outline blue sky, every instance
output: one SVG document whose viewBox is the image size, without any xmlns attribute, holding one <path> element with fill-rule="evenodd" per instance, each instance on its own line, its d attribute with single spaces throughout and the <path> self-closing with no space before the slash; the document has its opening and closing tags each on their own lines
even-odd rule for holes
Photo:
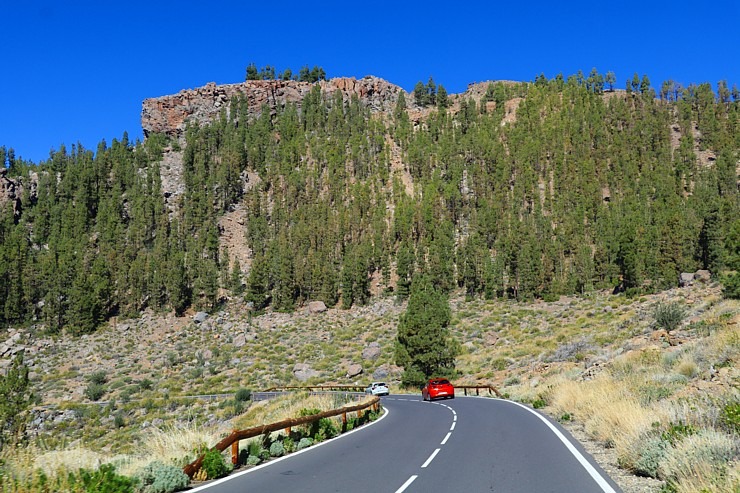
<svg viewBox="0 0 740 493">
<path fill-rule="evenodd" d="M 656 89 L 665 78 L 687 84 L 725 80 L 740 87 L 740 1 L 690 2 L 557 2 L 536 0 L 528 2 L 383 2 L 343 2 L 162 1 L 3 1 L 0 5 L 0 145 L 14 148 L 17 156 L 36 162 L 47 159 L 52 148 L 79 143 L 93 151 L 104 138 L 108 143 L 128 132 L 130 139 L 142 138 L 140 123 L 141 102 L 146 98 L 170 94 L 210 83 L 241 83 L 248 62 L 296 70 L 303 66 L 322 65 L 329 77 L 377 75 L 410 91 L 418 80 L 426 82 L 430 75 L 452 93 L 464 91 L 469 82 L 500 79 L 530 81 L 540 72 L 549 77 L 597 68 L 600 72 L 615 71 L 620 89 L 633 73 L 647 74 Z"/>
</svg>

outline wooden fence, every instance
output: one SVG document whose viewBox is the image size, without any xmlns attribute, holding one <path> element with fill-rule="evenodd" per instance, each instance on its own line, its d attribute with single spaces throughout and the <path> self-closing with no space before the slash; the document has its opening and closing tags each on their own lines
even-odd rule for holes
<svg viewBox="0 0 740 493">
<path fill-rule="evenodd" d="M 367 402 L 362 404 L 332 410 L 313 415 L 295 418 L 290 418 L 274 423 L 264 425 L 260 425 L 243 430 L 236 430 L 216 444 L 212 449 L 222 452 L 231 446 L 232 458 L 232 462 L 235 466 L 238 462 L 239 448 L 239 441 L 242 440 L 281 430 L 285 430 L 289 435 L 292 427 L 312 423 L 324 418 L 332 417 L 341 415 L 344 426 L 347 422 L 347 413 L 357 412 L 360 418 L 366 409 L 371 408 L 376 412 L 380 410 L 380 398 L 376 396 Z M 183 471 L 191 478 L 200 468 L 202 464 L 204 456 L 202 455 L 193 462 L 184 467 Z"/>
</svg>

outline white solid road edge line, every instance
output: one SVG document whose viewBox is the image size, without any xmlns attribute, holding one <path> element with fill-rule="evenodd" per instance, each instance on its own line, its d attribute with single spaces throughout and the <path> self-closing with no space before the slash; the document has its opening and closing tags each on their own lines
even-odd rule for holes
<svg viewBox="0 0 740 493">
<path fill-rule="evenodd" d="M 426 468 L 432 461 L 440 451 L 442 449 L 437 448 L 431 455 L 424 463 L 421 467 L 422 468 Z"/>
<path fill-rule="evenodd" d="M 413 482 L 418 477 L 417 475 L 413 475 L 394 493 L 401 493 L 407 489 Z"/>
<path fill-rule="evenodd" d="M 331 443 L 344 437 L 368 428 L 374 424 L 379 422 L 389 414 L 388 408 L 383 407 L 384 413 L 377 419 L 360 427 L 339 435 L 337 437 L 324 441 L 301 450 L 282 457 L 273 459 L 267 462 L 240 472 L 233 474 L 221 479 L 212 482 L 202 486 L 187 490 L 190 493 L 194 493 L 199 491 L 203 491 L 209 488 L 226 482 L 241 476 L 247 474 L 283 461 L 304 453 L 308 452 L 321 446 Z M 411 481 L 417 477 L 415 475 Z"/>
<path fill-rule="evenodd" d="M 606 493 L 617 493 L 606 480 L 567 438 L 549 421 L 543 416 L 532 409 L 520 403 L 514 401 L 502 399 L 497 399 L 516 405 L 526 410 L 534 415 L 549 427 L 551 431 L 555 434 L 578 461 L 601 488 Z"/>
</svg>

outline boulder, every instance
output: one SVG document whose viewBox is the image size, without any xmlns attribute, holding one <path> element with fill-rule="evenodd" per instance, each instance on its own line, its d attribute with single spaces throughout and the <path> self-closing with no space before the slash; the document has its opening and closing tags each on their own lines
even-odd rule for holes
<svg viewBox="0 0 740 493">
<path fill-rule="evenodd" d="M 386 366 L 381 366 L 374 371 L 372 375 L 373 379 L 378 381 L 382 380 L 386 380 L 389 375 L 389 372 Z"/>
<path fill-rule="evenodd" d="M 193 317 L 193 321 L 197 324 L 201 324 L 208 318 L 208 314 L 205 312 L 199 312 Z"/>
<path fill-rule="evenodd" d="M 694 280 L 695 276 L 693 273 L 681 273 L 679 277 L 679 285 L 680 287 L 684 287 L 693 285 Z"/>
<path fill-rule="evenodd" d="M 244 333 L 240 333 L 234 338 L 233 343 L 234 347 L 238 348 L 243 347 L 246 343 L 246 336 Z"/>
<path fill-rule="evenodd" d="M 694 274 L 694 278 L 697 282 L 706 283 L 710 282 L 711 278 L 711 274 L 710 271 L 706 270 L 699 270 Z"/>
<path fill-rule="evenodd" d="M 490 346 L 494 346 L 498 342 L 499 338 L 498 334 L 495 332 L 487 332 L 484 338 L 486 345 Z"/>
<path fill-rule="evenodd" d="M 363 373 L 363 369 L 361 365 L 357 364 L 352 364 L 348 366 L 346 376 L 348 378 L 352 378 L 357 376 Z"/>
<path fill-rule="evenodd" d="M 309 313 L 322 313 L 326 311 L 327 311 L 327 307 L 323 301 L 313 301 L 308 303 L 308 309 Z"/>
<path fill-rule="evenodd" d="M 303 363 L 298 363 L 294 365 L 293 372 L 294 377 L 299 381 L 304 382 L 311 378 L 319 376 L 319 373 L 307 364 Z"/>
<path fill-rule="evenodd" d="M 380 345 L 376 342 L 371 342 L 362 352 L 362 358 L 365 360 L 370 360 L 374 361 L 380 356 L 381 352 Z"/>
</svg>

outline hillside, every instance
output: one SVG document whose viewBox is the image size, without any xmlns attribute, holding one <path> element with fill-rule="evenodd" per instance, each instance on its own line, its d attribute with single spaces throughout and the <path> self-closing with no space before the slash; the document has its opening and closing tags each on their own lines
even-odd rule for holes
<svg viewBox="0 0 740 493">
<path fill-rule="evenodd" d="M 448 94 L 431 82 L 413 94 L 375 77 L 309 82 L 261 80 L 223 86 L 210 85 L 144 101 L 141 117 L 147 140 L 102 142 L 94 153 L 78 145 L 58 150 L 43 163 L 22 162 L 0 147 L 0 296 L 0 324 L 9 334 L 0 345 L 0 369 L 8 370 L 13 356 L 23 353 L 38 400 L 29 428 L 32 446 L 51 449 L 92 448 L 106 460 L 119 453 L 131 453 L 150 431 L 188 422 L 220 429 L 244 410 L 244 402 L 227 397 L 203 404 L 197 394 L 226 393 L 292 383 L 400 381 L 392 347 L 413 279 L 423 275 L 451 302 L 452 334 L 463 349 L 456 362 L 460 381 L 489 383 L 577 429 L 616 476 L 620 470 L 669 481 L 670 491 L 699 491 L 705 486 L 730 489 L 738 480 L 737 420 L 738 296 L 740 273 L 740 99 L 705 83 L 655 94 L 646 77 L 622 91 L 606 91 L 599 73 L 523 83 L 500 81 L 471 84 L 463 94 Z M 687 311 L 678 328 L 669 334 L 658 330 L 654 309 L 669 301 Z M 657 491 L 658 484 L 637 484 L 631 491 Z M 682 471 L 688 471 L 705 481 L 697 486 Z"/>
<path fill-rule="evenodd" d="M 148 137 L 144 143 L 101 143 L 95 154 L 78 146 L 62 149 L 38 167 L 18 161 L 4 151 L 2 246 L 5 262 L 1 271 L 0 324 L 37 323 L 54 332 L 88 333 L 112 317 L 161 310 L 213 309 L 228 298 L 245 296 L 256 310 L 292 311 L 312 300 L 345 307 L 367 304 L 378 293 L 393 293 L 404 300 L 413 275 L 425 272 L 445 293 L 460 288 L 472 297 L 530 300 L 607 289 L 649 292 L 677 285 L 679 273 L 707 269 L 716 274 L 738 261 L 738 100 L 716 96 L 708 84 L 688 86 L 680 95 L 656 99 L 652 88 L 636 86 L 628 91 L 607 92 L 593 80 L 574 76 L 526 83 L 497 82 L 471 85 L 466 93 L 436 99 L 435 86 L 413 95 L 375 77 L 314 82 L 253 81 L 227 86 L 211 86 L 145 101 L 142 120 Z"/>
<path fill-rule="evenodd" d="M 406 307 L 384 297 L 363 308 L 264 314 L 250 318 L 243 302 L 233 302 L 207 317 L 203 314 L 178 317 L 148 313 L 137 319 L 120 320 L 78 339 L 52 339 L 26 331 L 14 332 L 7 344 L 12 352 L 25 348 L 35 392 L 41 398 L 28 429 L 33 442 L 68 451 L 68 464 L 91 467 L 87 461 L 105 461 L 121 454 L 136 456 L 137 447 L 162 430 L 178 435 L 192 425 L 213 438 L 230 430 L 244 408 L 232 399 L 238 388 L 260 389 L 283 384 L 364 383 L 378 379 L 390 381 L 396 392 L 400 369 L 392 363 L 397 319 Z M 459 382 L 493 384 L 506 396 L 542 409 L 570 429 L 627 492 L 658 492 L 661 482 L 634 476 L 634 456 L 649 429 L 665 430 L 680 423 L 699 429 L 722 425 L 723 408 L 737 402 L 740 314 L 738 301 L 720 299 L 718 285 L 700 283 L 638 298 L 601 292 L 549 302 L 471 301 L 453 298 L 453 333 L 464 349 L 458 360 Z M 679 302 L 689 309 L 684 324 L 668 338 L 654 326 L 653 310 L 659 302 Z M 200 394 L 226 394 L 212 403 L 185 396 Z M 99 396 L 89 392 L 97 380 L 103 381 Z"/>
</svg>

